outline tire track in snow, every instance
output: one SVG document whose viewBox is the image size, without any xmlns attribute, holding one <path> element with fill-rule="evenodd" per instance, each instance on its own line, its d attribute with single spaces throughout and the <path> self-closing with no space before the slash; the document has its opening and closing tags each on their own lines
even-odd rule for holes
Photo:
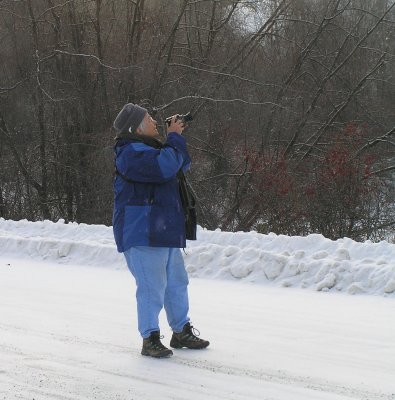
<svg viewBox="0 0 395 400">
<path fill-rule="evenodd" d="M 395 394 L 390 395 L 383 393 L 363 390 L 352 387 L 342 386 L 336 383 L 303 376 L 292 375 L 284 371 L 271 371 L 243 368 L 217 363 L 213 361 L 197 359 L 191 359 L 181 355 L 180 353 L 185 352 L 190 353 L 191 351 L 185 349 L 176 351 L 173 357 L 167 361 L 176 364 L 195 369 L 208 371 L 217 374 L 228 375 L 238 377 L 246 377 L 258 380 L 290 386 L 296 386 L 325 393 L 331 393 L 361 400 L 395 400 Z M 139 350 L 128 347 L 100 341 L 96 340 L 86 339 L 71 335 L 54 334 L 39 330 L 29 330 L 29 333 L 39 337 L 63 343 L 70 343 L 102 350 L 110 351 L 114 353 L 130 354 L 133 357 L 141 357 Z M 99 368 L 92 363 L 86 363 L 85 368 L 89 364 L 89 368 L 104 373 L 121 377 L 136 379 L 136 377 L 131 374 L 115 372 L 108 369 Z M 0 330 L 16 331 L 20 333 L 28 333 L 25 328 L 0 323 Z M 69 357 L 62 360 L 60 362 L 70 366 L 83 363 Z M 38 357 L 31 357 L 32 361 L 44 360 L 49 361 L 48 356 L 53 358 L 51 353 Z M 8 348 L 9 352 L 13 351 L 22 356 L 25 353 L 14 348 Z M 52 361 L 57 363 L 61 360 L 57 359 Z M 3 352 L 8 349 L 2 347 Z M 29 355 L 25 355 L 27 360 Z"/>
<path fill-rule="evenodd" d="M 343 396 L 354 399 L 363 400 L 395 400 L 395 395 L 390 395 L 378 392 L 368 391 L 350 387 L 342 386 L 336 383 L 303 376 L 292 375 L 284 371 L 268 371 L 257 369 L 240 368 L 207 360 L 197 359 L 191 359 L 182 355 L 181 352 L 190 353 L 185 349 L 180 351 L 176 351 L 173 357 L 165 361 L 167 362 L 198 370 L 203 370 L 210 373 L 244 378 L 250 378 L 256 380 L 279 384 L 284 386 L 297 387 L 318 392 Z M 158 381 L 127 373 L 120 372 L 106 368 L 102 368 L 90 362 L 82 362 L 69 357 L 61 359 L 56 354 L 56 360 L 53 354 L 49 353 L 38 357 L 34 357 L 14 348 L 7 349 L 2 347 L 2 352 L 12 352 L 24 357 L 25 361 L 30 360 L 29 367 L 48 372 L 48 364 L 46 369 L 42 368 L 38 363 L 42 361 L 62 365 L 66 365 L 70 368 L 74 368 L 83 366 L 92 370 L 109 375 L 152 383 L 158 383 Z M 85 340 L 76 336 L 48 333 L 44 331 L 32 331 L 28 331 L 39 337 L 64 343 L 72 343 L 97 349 L 109 351 L 116 354 L 127 354 L 134 358 L 141 357 L 139 350 L 124 346 L 92 340 Z M 26 329 L 4 324 L 0 324 L 0 330 L 16 331 L 23 332 L 27 331 Z M 70 378 L 70 376 L 64 374 L 64 378 Z"/>
<path fill-rule="evenodd" d="M 315 379 L 308 377 L 298 376 L 292 375 L 283 371 L 269 371 L 240 368 L 221 364 L 210 361 L 192 360 L 177 356 L 175 362 L 188 367 L 212 371 L 213 373 L 217 373 L 241 377 L 243 376 L 251 378 L 284 385 L 298 386 L 303 388 L 326 393 L 331 393 L 339 395 L 346 396 L 360 400 L 395 400 L 395 394 L 388 395 L 383 393 L 361 390 L 354 388 L 342 386 L 332 382 Z"/>
</svg>

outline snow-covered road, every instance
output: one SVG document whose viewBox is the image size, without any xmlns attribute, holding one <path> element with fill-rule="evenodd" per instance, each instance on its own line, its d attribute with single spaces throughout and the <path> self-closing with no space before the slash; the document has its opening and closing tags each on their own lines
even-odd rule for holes
<svg viewBox="0 0 395 400">
<path fill-rule="evenodd" d="M 393 298 L 324 293 L 287 288 L 275 288 L 256 284 L 191 278 L 190 290 L 192 321 L 212 345 L 204 351 L 176 350 L 173 358 L 160 360 L 140 356 L 141 340 L 137 332 L 133 281 L 126 268 L 121 270 L 24 260 L 1 256 L 0 261 L 0 399 L 75 400 L 230 399 L 297 400 L 395 399 L 395 303 Z M 171 334 L 162 315 L 164 343 L 168 343 Z"/>
</svg>

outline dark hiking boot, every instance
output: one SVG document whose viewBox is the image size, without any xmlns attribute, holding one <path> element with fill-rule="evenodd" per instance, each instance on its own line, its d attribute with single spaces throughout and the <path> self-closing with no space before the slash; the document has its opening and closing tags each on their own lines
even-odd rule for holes
<svg viewBox="0 0 395 400">
<path fill-rule="evenodd" d="M 189 322 L 184 325 L 182 332 L 178 333 L 173 332 L 172 338 L 170 342 L 170 346 L 177 349 L 185 347 L 191 349 L 201 349 L 205 348 L 210 345 L 209 341 L 198 338 L 200 332 L 196 329 L 191 326 Z"/>
<path fill-rule="evenodd" d="M 149 337 L 143 339 L 143 346 L 141 352 L 142 355 L 149 356 L 157 358 L 169 357 L 169 356 L 173 355 L 173 352 L 162 344 L 160 339 L 162 338 L 159 331 L 156 331 L 151 333 Z"/>
</svg>

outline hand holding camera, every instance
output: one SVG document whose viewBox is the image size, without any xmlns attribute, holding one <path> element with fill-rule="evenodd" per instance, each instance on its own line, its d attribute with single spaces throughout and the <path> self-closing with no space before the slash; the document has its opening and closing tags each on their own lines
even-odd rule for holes
<svg viewBox="0 0 395 400">
<path fill-rule="evenodd" d="M 177 134 L 182 134 L 183 131 L 185 126 L 183 122 L 179 119 L 177 119 L 177 116 L 173 116 L 169 118 L 171 119 L 166 119 L 167 127 L 167 133 L 174 132 L 179 133 Z"/>
<path fill-rule="evenodd" d="M 171 117 L 166 118 L 167 130 L 168 133 L 173 132 L 175 132 L 179 134 L 182 134 L 187 122 L 191 121 L 193 118 L 190 112 L 186 113 L 188 114 L 182 115 L 178 114 Z"/>
</svg>

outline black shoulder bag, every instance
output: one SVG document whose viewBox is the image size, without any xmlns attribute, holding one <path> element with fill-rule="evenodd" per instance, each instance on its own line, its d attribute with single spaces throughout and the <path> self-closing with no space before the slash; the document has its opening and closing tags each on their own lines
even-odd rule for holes
<svg viewBox="0 0 395 400">
<path fill-rule="evenodd" d="M 177 174 L 179 184 L 179 188 L 182 205 L 184 210 L 185 222 L 185 226 L 186 238 L 189 240 L 196 240 L 197 220 L 195 207 L 196 203 L 193 193 L 189 185 L 183 172 L 180 170 Z"/>
</svg>

